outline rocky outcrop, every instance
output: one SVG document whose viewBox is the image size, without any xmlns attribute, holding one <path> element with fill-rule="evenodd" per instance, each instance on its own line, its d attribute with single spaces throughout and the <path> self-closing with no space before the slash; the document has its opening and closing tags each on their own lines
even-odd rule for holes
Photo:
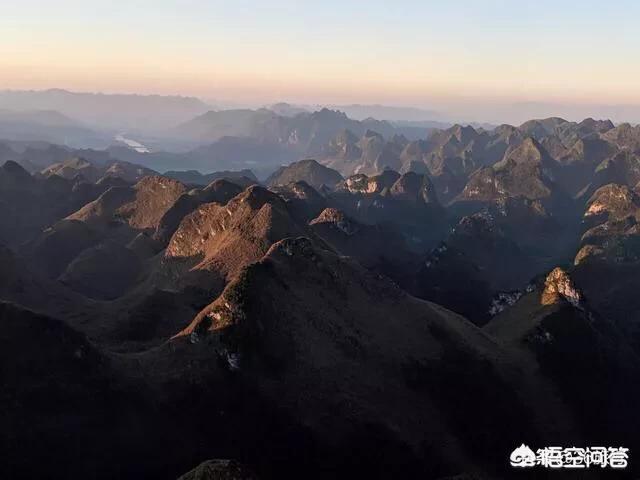
<svg viewBox="0 0 640 480">
<path fill-rule="evenodd" d="M 562 301 L 566 301 L 575 307 L 580 307 L 583 300 L 582 294 L 576 287 L 567 272 L 558 266 L 546 278 L 544 288 L 541 295 L 540 301 L 542 305 L 551 305 L 556 304 Z"/>
<path fill-rule="evenodd" d="M 379 194 L 388 189 L 400 178 L 400 174 L 391 170 L 387 170 L 378 175 L 369 176 L 362 174 L 353 175 L 347 178 L 338 188 L 352 193 L 369 194 Z"/>
<path fill-rule="evenodd" d="M 581 248 L 573 261 L 577 265 L 591 259 L 595 258 L 614 263 L 628 263 L 637 261 L 640 257 L 640 226 L 638 222 L 640 215 L 640 198 L 637 193 L 626 185 L 610 184 L 598 189 L 592 196 L 587 204 L 583 224 L 585 230 L 581 238 Z"/>
<path fill-rule="evenodd" d="M 260 259 L 273 243 L 286 237 L 302 233 L 301 228 L 292 216 L 285 201 L 277 194 L 259 186 L 251 186 L 225 205 L 214 203 L 203 204 L 184 218 L 170 240 L 164 255 L 163 264 L 173 281 L 179 284 L 193 282 L 201 286 L 207 284 L 202 275 L 216 278 L 217 282 L 232 278 L 245 266 Z"/>
<path fill-rule="evenodd" d="M 601 247 L 594 245 L 584 245 L 578 252 L 575 257 L 574 261 L 574 265 L 579 265 L 587 260 L 600 257 L 601 259 L 605 254 L 605 250 Z"/>
<path fill-rule="evenodd" d="M 584 215 L 586 217 L 598 215 L 607 214 L 608 219 L 621 219 L 631 215 L 636 215 L 640 208 L 640 196 L 629 187 L 625 185 L 609 184 L 598 189 L 588 201 L 588 207 Z"/>
<path fill-rule="evenodd" d="M 194 469 L 178 478 L 178 480 L 256 480 L 259 478 L 245 466 L 233 460 L 225 460 L 217 459 L 203 462 Z"/>
<path fill-rule="evenodd" d="M 203 189 L 193 189 L 187 193 L 183 193 L 165 213 L 160 220 L 152 237 L 165 247 L 179 226 L 182 219 L 192 212 L 201 205 L 209 203 L 216 203 L 221 205 L 225 205 L 233 198 L 242 192 L 242 188 L 236 184 L 224 179 L 219 179 L 214 181 Z"/>
</svg>

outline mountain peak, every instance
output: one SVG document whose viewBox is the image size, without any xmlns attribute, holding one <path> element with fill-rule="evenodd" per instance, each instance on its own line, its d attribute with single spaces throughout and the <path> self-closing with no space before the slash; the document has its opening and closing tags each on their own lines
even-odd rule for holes
<svg viewBox="0 0 640 480">
<path fill-rule="evenodd" d="M 392 196 L 417 201 L 421 201 L 425 203 L 438 203 L 437 197 L 434 186 L 427 175 L 421 175 L 414 172 L 407 172 L 400 177 L 391 187 L 390 192 Z"/>
<path fill-rule="evenodd" d="M 0 167 L 0 171 L 5 174 L 9 175 L 16 178 L 26 178 L 27 176 L 31 178 L 31 175 L 17 162 L 12 160 L 8 160 Z"/>
<path fill-rule="evenodd" d="M 456 139 L 461 143 L 465 144 L 472 140 L 478 133 L 472 126 L 468 125 L 464 126 L 459 124 L 456 124 L 449 130 Z"/>
<path fill-rule="evenodd" d="M 9 190 L 13 190 L 17 188 L 21 188 L 35 185 L 35 178 L 19 164 L 13 160 L 9 160 L 0 167 L 0 187 Z"/>
<path fill-rule="evenodd" d="M 333 110 L 325 107 L 318 111 L 312 113 L 311 118 L 321 119 L 326 120 L 334 119 L 335 120 L 344 120 L 348 118 L 344 112 L 337 110 Z"/>
<path fill-rule="evenodd" d="M 309 222 L 310 225 L 327 224 L 333 224 L 346 235 L 352 235 L 359 230 L 358 224 L 348 217 L 342 211 L 335 208 L 325 208 L 318 217 Z"/>
<path fill-rule="evenodd" d="M 599 188 L 587 202 L 588 208 L 585 213 L 585 217 L 606 213 L 613 218 L 621 218 L 636 213 L 640 208 L 640 196 L 626 185 L 609 184 Z"/>
<path fill-rule="evenodd" d="M 364 134 L 363 137 L 366 138 L 371 138 L 375 137 L 381 139 L 379 140 L 383 140 L 383 138 L 381 134 L 377 132 L 370 129 L 367 129 Z"/>
<path fill-rule="evenodd" d="M 304 181 L 313 187 L 319 189 L 324 185 L 333 188 L 344 179 L 340 173 L 319 163 L 313 159 L 305 159 L 280 168 L 267 179 L 268 186 L 281 186 L 300 181 Z"/>
<path fill-rule="evenodd" d="M 527 137 L 521 144 L 506 154 L 504 159 L 500 164 L 510 160 L 514 161 L 516 163 L 541 163 L 545 158 L 546 152 L 540 143 L 532 137 Z"/>
<path fill-rule="evenodd" d="M 590 117 L 580 122 L 579 126 L 585 127 L 591 130 L 599 132 L 606 132 L 616 127 L 611 120 L 596 120 Z"/>
<path fill-rule="evenodd" d="M 266 203 L 281 203 L 281 199 L 276 194 L 261 186 L 257 185 L 252 185 L 246 189 L 241 194 L 236 197 L 237 202 L 242 203 L 246 203 L 254 210 L 259 208 Z"/>
<path fill-rule="evenodd" d="M 556 267 L 546 278 L 543 292 L 540 301 L 542 305 L 554 305 L 562 301 L 566 301 L 575 307 L 580 307 L 583 300 L 582 294 L 576 287 L 573 281 L 567 272 L 560 267 Z"/>
</svg>

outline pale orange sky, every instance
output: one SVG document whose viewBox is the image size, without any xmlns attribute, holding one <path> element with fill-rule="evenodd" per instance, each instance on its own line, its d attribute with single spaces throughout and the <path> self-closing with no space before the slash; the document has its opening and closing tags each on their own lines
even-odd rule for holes
<svg viewBox="0 0 640 480">
<path fill-rule="evenodd" d="M 387 1 L 313 2 L 278 0 L 267 6 L 257 1 L 240 0 L 232 6 L 228 2 L 195 0 L 176 2 L 161 0 L 114 6 L 99 2 L 68 0 L 53 3 L 25 0 L 4 7 L 0 28 L 0 88 L 21 89 L 65 88 L 82 91 L 125 92 L 193 95 L 249 103 L 285 100 L 306 103 L 384 103 L 425 107 L 453 101 L 464 102 L 470 98 L 585 103 L 640 104 L 640 62 L 635 61 L 640 41 L 633 19 L 640 10 L 636 2 L 621 0 L 617 9 L 593 11 L 590 0 L 580 2 L 540 0 L 534 7 L 500 0 L 478 2 L 463 0 L 450 7 L 434 1 L 405 1 L 391 8 Z"/>
</svg>

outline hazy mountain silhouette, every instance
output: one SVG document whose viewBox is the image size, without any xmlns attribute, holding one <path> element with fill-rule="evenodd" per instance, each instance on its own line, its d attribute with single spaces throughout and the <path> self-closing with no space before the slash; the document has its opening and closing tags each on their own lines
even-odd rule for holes
<svg viewBox="0 0 640 480">
<path fill-rule="evenodd" d="M 52 110 L 96 128 L 119 129 L 132 129 L 143 131 L 166 129 L 208 110 L 209 106 L 200 100 L 190 97 L 150 95 L 134 95 L 73 92 L 59 89 L 38 91 L 0 91 L 0 109 L 23 110 Z"/>
</svg>

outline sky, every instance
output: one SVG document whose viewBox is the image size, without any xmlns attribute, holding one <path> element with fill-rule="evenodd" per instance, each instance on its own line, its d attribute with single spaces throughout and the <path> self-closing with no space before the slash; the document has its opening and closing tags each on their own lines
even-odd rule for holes
<svg viewBox="0 0 640 480">
<path fill-rule="evenodd" d="M 513 102 L 550 102 L 572 104 L 640 105 L 640 30 L 636 25 L 640 15 L 640 2 L 633 0 L 592 1 L 556 0 L 517 1 L 495 0 L 395 0 L 314 0 L 252 0 L 114 1 L 70 0 L 44 1 L 3 2 L 0 20 L 0 89 L 64 88 L 81 91 L 126 92 L 190 95 L 246 103 L 265 103 L 283 100 L 300 103 L 374 103 L 437 108 L 478 105 L 478 109 Z"/>
</svg>

